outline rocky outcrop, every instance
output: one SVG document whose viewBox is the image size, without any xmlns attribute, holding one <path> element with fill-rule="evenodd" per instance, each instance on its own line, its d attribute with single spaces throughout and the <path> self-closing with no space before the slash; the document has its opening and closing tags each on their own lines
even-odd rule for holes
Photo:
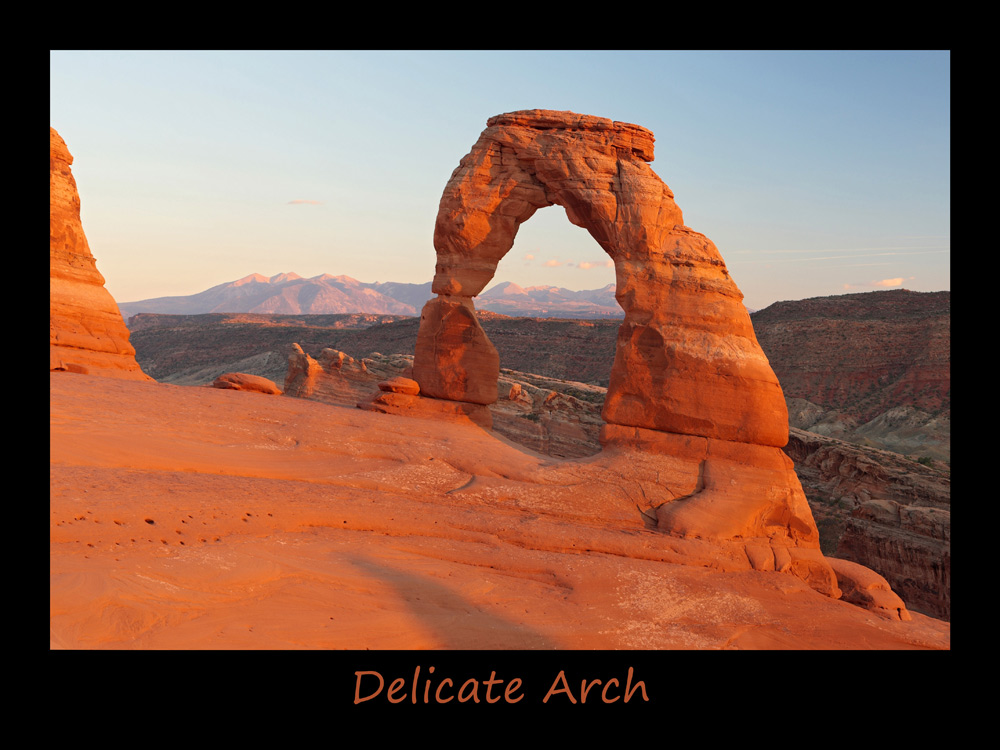
<svg viewBox="0 0 1000 750">
<path fill-rule="evenodd" d="M 499 374 L 499 355 L 478 322 L 470 296 L 440 296 L 425 305 L 421 317 L 421 324 L 415 348 L 414 377 L 421 385 L 421 392 L 433 398 L 487 405 L 497 399 L 496 381 Z"/>
<path fill-rule="evenodd" d="M 576 458 L 592 455 L 600 451 L 599 437 L 603 421 L 600 415 L 605 389 L 594 386 L 557 380 L 503 369 L 498 380 L 498 399 L 490 407 L 495 431 L 516 442 L 542 454 L 560 458 Z"/>
<path fill-rule="evenodd" d="M 599 414 L 606 389 L 504 369 L 498 382 L 499 398 L 489 405 L 421 398 L 419 384 L 409 376 L 412 372 L 412 356 L 377 354 L 358 360 L 331 348 L 324 349 L 317 362 L 295 344 L 288 359 L 288 374 L 285 381 L 286 395 L 387 413 L 475 423 L 542 454 L 562 458 L 572 458 L 592 455 L 600 451 L 599 436 L 602 421 Z"/>
<path fill-rule="evenodd" d="M 378 380 L 378 374 L 369 372 L 366 362 L 357 360 L 336 349 L 324 348 L 318 360 L 305 353 L 300 345 L 294 343 L 288 358 L 288 367 L 284 388 L 286 395 L 340 404 L 354 404 L 370 395 L 374 385 Z"/>
<path fill-rule="evenodd" d="M 864 566 L 845 560 L 834 558 L 827 558 L 837 576 L 843 600 L 870 610 L 887 619 L 912 620 L 904 602 L 889 586 L 885 579 Z"/>
<path fill-rule="evenodd" d="M 281 395 L 282 391 L 274 382 L 264 377 L 243 373 L 226 373 L 216 378 L 211 386 L 222 389 L 255 392 L 271 395 Z"/>
<path fill-rule="evenodd" d="M 98 270 L 80 221 L 80 201 L 75 180 L 71 171 L 73 159 L 64 141 L 54 129 L 50 128 L 50 369 L 87 373 L 126 379 L 151 380 L 137 364 L 133 347 L 129 344 L 129 333 L 112 296 L 104 287 L 105 280 Z"/>
</svg>

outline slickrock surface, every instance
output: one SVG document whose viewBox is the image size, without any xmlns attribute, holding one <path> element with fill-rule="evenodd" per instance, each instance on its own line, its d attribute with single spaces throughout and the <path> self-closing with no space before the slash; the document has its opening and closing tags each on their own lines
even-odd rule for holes
<svg viewBox="0 0 1000 750">
<path fill-rule="evenodd" d="M 80 218 L 80 200 L 71 170 L 73 159 L 64 141 L 54 129 L 50 128 L 50 369 L 83 372 L 124 379 L 151 380 L 141 369 L 135 360 L 135 351 L 129 342 L 129 332 L 111 294 L 104 288 L 105 280 L 98 270 L 84 233 Z"/>
<path fill-rule="evenodd" d="M 634 500 L 682 483 L 683 475 L 651 457 L 607 455 L 561 462 L 536 455 L 475 427 L 229 390 L 144 383 L 59 372 L 50 373 L 51 471 L 50 637 L 53 648 L 305 649 L 310 648 L 389 649 L 949 649 L 949 624 L 914 613 L 909 622 L 820 594 L 794 574 L 752 569 L 745 550 L 674 537 L 649 529 Z"/>
</svg>

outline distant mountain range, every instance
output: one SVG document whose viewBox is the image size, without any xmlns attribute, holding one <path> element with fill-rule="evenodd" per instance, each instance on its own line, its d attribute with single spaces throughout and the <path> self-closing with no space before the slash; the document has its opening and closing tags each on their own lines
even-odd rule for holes
<svg viewBox="0 0 1000 750">
<path fill-rule="evenodd" d="M 511 282 L 503 282 L 486 291 L 475 299 L 477 308 L 506 315 L 520 317 L 606 318 L 622 318 L 624 314 L 615 297 L 615 283 L 596 290 L 575 291 L 553 286 L 541 286 L 521 287 Z"/>
<path fill-rule="evenodd" d="M 322 275 L 306 279 L 294 273 L 284 273 L 269 277 L 253 274 L 232 282 L 224 283 L 193 295 L 156 298 L 118 304 L 126 321 L 136 314 L 147 313 L 192 315 L 214 313 L 297 314 L 339 314 L 360 313 L 417 316 L 426 301 L 433 297 L 431 282 L 420 284 L 392 282 L 365 283 L 347 276 Z M 497 285 L 476 298 L 477 309 L 518 317 L 620 318 L 624 315 L 615 298 L 615 284 L 595 290 L 577 291 L 551 286 L 521 287 L 509 281 Z"/>
</svg>

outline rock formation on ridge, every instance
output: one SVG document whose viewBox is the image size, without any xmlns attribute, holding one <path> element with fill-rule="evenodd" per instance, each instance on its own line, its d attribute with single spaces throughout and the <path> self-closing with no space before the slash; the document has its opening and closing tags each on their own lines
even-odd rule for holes
<svg viewBox="0 0 1000 750">
<path fill-rule="evenodd" d="M 655 488 L 635 503 L 648 523 L 675 536 L 740 546 L 751 569 L 789 571 L 829 596 L 840 597 L 835 573 L 819 549 L 818 532 L 790 459 L 780 450 L 788 441 L 788 415 L 781 387 L 756 339 L 747 310 L 719 252 L 708 238 L 686 227 L 670 190 L 645 162 L 653 160 L 653 133 L 639 126 L 568 112 L 534 110 L 495 115 L 451 176 L 441 200 L 433 238 L 438 260 L 432 290 L 437 296 L 423 308 L 412 370 L 423 399 L 483 408 L 496 401 L 500 358 L 477 320 L 472 299 L 482 291 L 513 244 L 518 227 L 540 208 L 561 204 L 571 222 L 586 229 L 615 262 L 618 301 L 625 312 L 604 408 L 601 438 L 607 460 L 650 461 Z"/>
<path fill-rule="evenodd" d="M 50 370 L 67 370 L 127 379 L 153 380 L 142 371 L 135 358 L 135 352 L 129 341 L 129 332 L 111 294 L 104 287 L 105 280 L 97 269 L 80 221 L 80 200 L 70 167 L 73 160 L 64 141 L 54 129 L 50 127 Z"/>
</svg>

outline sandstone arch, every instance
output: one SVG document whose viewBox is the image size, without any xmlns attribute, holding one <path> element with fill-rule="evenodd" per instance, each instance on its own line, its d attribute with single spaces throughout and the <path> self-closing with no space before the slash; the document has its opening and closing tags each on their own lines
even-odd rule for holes
<svg viewBox="0 0 1000 750">
<path fill-rule="evenodd" d="M 437 259 L 432 298 L 423 309 L 412 373 L 422 395 L 446 401 L 486 405 L 496 400 L 500 357 L 475 318 L 473 300 L 493 277 L 500 259 L 511 249 L 518 227 L 542 207 L 561 205 L 571 222 L 586 229 L 615 262 L 618 300 L 624 311 L 603 416 L 607 424 L 782 448 L 788 440 L 787 412 L 780 385 L 758 344 L 740 292 L 711 240 L 687 227 L 669 189 L 646 163 L 653 160 L 653 133 L 639 126 L 571 112 L 531 110 L 496 115 L 452 174 L 441 200 L 433 237 Z"/>
</svg>

